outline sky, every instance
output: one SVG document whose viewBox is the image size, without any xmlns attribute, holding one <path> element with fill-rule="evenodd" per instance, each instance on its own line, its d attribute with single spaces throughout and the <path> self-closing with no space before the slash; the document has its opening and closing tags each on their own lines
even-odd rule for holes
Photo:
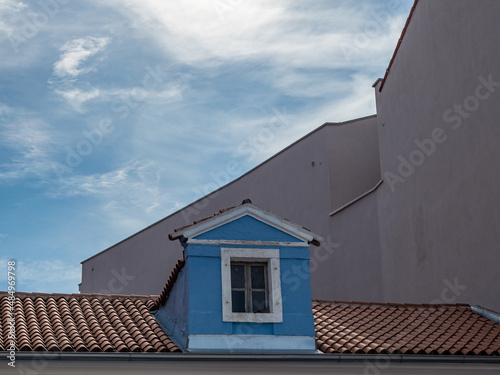
<svg viewBox="0 0 500 375">
<path fill-rule="evenodd" d="M 233 180 L 324 123 L 345 121 L 376 113 L 373 83 L 384 74 L 412 5 L 413 0 L 181 0 L 48 0 L 26 1 L 0 0 L 0 276 L 0 290 L 7 290 L 7 262 L 16 261 L 16 292 L 77 293 L 81 277 L 80 262 L 181 208 L 228 182 L 215 177 L 225 170 Z"/>
</svg>

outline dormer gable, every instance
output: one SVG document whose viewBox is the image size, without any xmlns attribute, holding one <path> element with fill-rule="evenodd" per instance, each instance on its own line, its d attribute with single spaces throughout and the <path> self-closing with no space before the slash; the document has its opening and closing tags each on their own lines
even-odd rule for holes
<svg viewBox="0 0 500 375">
<path fill-rule="evenodd" d="M 208 218 L 200 220 L 190 225 L 175 230 L 169 237 L 172 240 L 178 239 L 182 242 L 193 243 L 210 243 L 210 241 L 217 241 L 221 243 L 229 241 L 242 243 L 247 242 L 264 242 L 287 245 L 300 246 L 309 246 L 309 244 L 319 245 L 322 240 L 320 236 L 316 235 L 307 229 L 280 217 L 268 211 L 263 210 L 251 204 L 251 201 L 247 199 L 241 205 L 220 211 L 220 212 Z"/>
</svg>

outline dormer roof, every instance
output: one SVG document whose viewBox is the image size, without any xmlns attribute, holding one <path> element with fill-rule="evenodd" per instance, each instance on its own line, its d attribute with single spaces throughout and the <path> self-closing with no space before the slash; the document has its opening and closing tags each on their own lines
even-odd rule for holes
<svg viewBox="0 0 500 375">
<path fill-rule="evenodd" d="M 245 216 L 249 216 L 285 233 L 303 243 L 318 246 L 323 241 L 322 237 L 312 232 L 308 229 L 260 208 L 252 204 L 250 200 L 246 198 L 241 205 L 224 209 L 209 217 L 196 221 L 191 224 L 175 229 L 173 233 L 169 234 L 170 241 L 178 239 L 182 242 L 188 242 L 205 233 L 213 230 Z"/>
</svg>

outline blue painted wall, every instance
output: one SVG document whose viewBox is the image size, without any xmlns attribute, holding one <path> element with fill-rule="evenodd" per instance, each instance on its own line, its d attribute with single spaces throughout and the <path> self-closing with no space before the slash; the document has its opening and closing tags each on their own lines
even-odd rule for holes
<svg viewBox="0 0 500 375">
<path fill-rule="evenodd" d="M 308 247 L 279 247 L 280 253 L 281 285 L 283 304 L 283 323 L 234 323 L 222 321 L 222 298 L 220 246 L 191 244 L 185 248 L 185 256 L 190 259 L 189 284 L 190 293 L 189 300 L 190 309 L 189 314 L 190 326 L 189 330 L 190 334 L 250 334 L 315 336 L 311 302 L 309 263 L 310 253 Z M 196 237 L 196 239 L 252 240 L 265 241 L 301 242 L 301 240 L 249 216 L 245 216 L 241 218 Z M 259 246 L 256 248 L 276 248 L 276 246 Z M 227 247 L 245 247 L 252 248 L 251 246 L 223 246 Z"/>
<path fill-rule="evenodd" d="M 264 223 L 250 216 L 246 215 L 238 219 L 195 237 L 197 239 L 220 240 L 233 240 L 268 241 L 295 242 L 302 242 L 302 241 L 286 233 Z"/>
<path fill-rule="evenodd" d="M 188 320 L 187 311 L 189 311 L 189 297 L 188 274 L 187 261 L 179 274 L 175 284 L 169 296 L 165 305 L 161 306 L 154 316 L 162 328 L 169 336 L 182 350 L 186 350 L 188 335 L 189 334 L 188 327 L 189 322 Z"/>
<path fill-rule="evenodd" d="M 283 323 L 236 323 L 222 321 L 222 293 L 220 247 L 206 245 L 208 256 L 199 255 L 203 249 L 204 245 L 195 245 L 194 252 L 198 255 L 190 255 L 190 245 L 186 251 L 189 262 L 189 307 L 189 334 L 251 334 L 315 336 L 312 308 L 309 273 L 309 248 L 280 248 L 281 287 L 283 303 Z M 218 257 L 213 257 L 214 253 L 218 253 Z"/>
</svg>

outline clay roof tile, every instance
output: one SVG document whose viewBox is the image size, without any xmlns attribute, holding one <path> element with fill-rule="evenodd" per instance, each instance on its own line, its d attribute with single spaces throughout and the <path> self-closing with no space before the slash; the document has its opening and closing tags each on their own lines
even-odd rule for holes
<svg viewBox="0 0 500 375">
<path fill-rule="evenodd" d="M 476 313 L 467 305 L 462 304 L 452 305 L 380 304 L 373 303 L 313 301 L 313 311 L 315 320 L 317 348 L 325 353 L 368 353 L 433 354 L 498 355 L 500 351 L 500 325 L 482 317 Z"/>
<path fill-rule="evenodd" d="M 73 294 L 16 293 L 15 305 L 16 331 L 16 350 L 23 351 L 108 352 L 113 351 L 124 352 L 131 351 L 154 352 L 168 352 L 179 351 L 178 347 L 168 338 L 149 311 L 149 307 L 154 305 L 157 296 L 150 297 L 144 296 L 111 296 L 87 294 L 83 295 Z M 6 350 L 10 309 L 7 302 L 8 294 L 0 291 L 0 351 Z"/>
</svg>

